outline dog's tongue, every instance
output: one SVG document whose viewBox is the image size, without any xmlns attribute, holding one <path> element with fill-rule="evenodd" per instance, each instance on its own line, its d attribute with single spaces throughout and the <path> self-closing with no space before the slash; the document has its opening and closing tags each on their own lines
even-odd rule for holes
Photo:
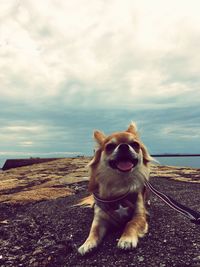
<svg viewBox="0 0 200 267">
<path fill-rule="evenodd" d="M 134 165 L 133 164 L 131 161 L 121 161 L 117 163 L 117 168 L 122 171 L 130 171 Z"/>
</svg>

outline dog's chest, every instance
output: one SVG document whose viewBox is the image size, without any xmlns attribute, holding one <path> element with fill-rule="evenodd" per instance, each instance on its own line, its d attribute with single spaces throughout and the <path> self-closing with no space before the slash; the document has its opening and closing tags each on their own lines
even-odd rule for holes
<svg viewBox="0 0 200 267">
<path fill-rule="evenodd" d="M 112 200 L 103 200 L 94 195 L 95 202 L 95 206 L 96 205 L 100 208 L 108 215 L 110 220 L 114 225 L 119 226 L 129 221 L 132 217 L 135 211 L 137 199 L 138 197 L 138 193 L 130 193 L 120 198 Z"/>
</svg>

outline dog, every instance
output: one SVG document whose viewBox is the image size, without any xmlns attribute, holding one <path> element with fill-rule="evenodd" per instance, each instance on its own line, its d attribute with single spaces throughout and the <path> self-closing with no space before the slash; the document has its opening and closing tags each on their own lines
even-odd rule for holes
<svg viewBox="0 0 200 267">
<path fill-rule="evenodd" d="M 144 144 L 141 141 L 137 129 L 136 124 L 132 122 L 126 131 L 121 132 L 117 132 L 107 136 L 99 130 L 94 131 L 94 138 L 97 144 L 94 156 L 88 166 L 90 175 L 89 182 L 89 190 L 93 195 L 83 200 L 83 204 L 90 204 L 94 203 L 94 216 L 89 235 L 85 242 L 79 247 L 78 251 L 82 256 L 91 251 L 99 245 L 111 225 L 124 227 L 123 232 L 117 244 L 118 248 L 126 250 L 135 248 L 137 246 L 139 237 L 143 237 L 147 233 L 148 229 L 146 201 L 146 196 L 144 182 L 149 179 L 150 169 L 149 163 L 153 160 Z"/>
</svg>

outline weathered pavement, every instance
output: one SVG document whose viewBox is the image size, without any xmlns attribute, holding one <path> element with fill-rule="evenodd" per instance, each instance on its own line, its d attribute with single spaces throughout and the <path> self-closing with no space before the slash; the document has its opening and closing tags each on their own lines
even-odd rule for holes
<svg viewBox="0 0 200 267">
<path fill-rule="evenodd" d="M 5 267 L 29 266 L 33 267 L 40 266 L 78 266 L 128 266 L 169 267 L 173 266 L 180 267 L 188 266 L 195 267 L 200 266 L 200 226 L 192 224 L 189 220 L 171 209 L 162 202 L 155 196 L 151 196 L 150 216 L 149 225 L 149 232 L 142 240 L 141 238 L 137 248 L 131 251 L 122 251 L 116 248 L 117 240 L 120 236 L 121 230 L 114 229 L 113 232 L 106 236 L 99 248 L 88 256 L 82 257 L 77 253 L 77 249 L 85 240 L 88 234 L 93 216 L 92 210 L 87 208 L 72 207 L 72 205 L 87 194 L 87 182 L 77 178 L 76 183 L 66 183 L 67 177 L 77 177 L 84 176 L 86 174 L 81 168 L 82 173 L 77 173 L 79 163 L 83 161 L 71 162 L 68 167 L 68 175 L 62 176 L 60 167 L 59 175 L 62 182 L 58 184 L 56 179 L 55 188 L 52 181 L 49 185 L 52 188 L 62 189 L 65 188 L 73 193 L 67 196 L 58 195 L 58 197 L 44 196 L 40 199 L 28 201 L 23 200 L 19 201 L 20 197 L 16 198 L 12 202 L 12 193 L 7 190 L 6 193 L 10 197 L 0 203 L 0 266 Z M 154 167 L 151 180 L 155 187 L 176 199 L 182 203 L 196 210 L 200 210 L 199 204 L 200 194 L 200 182 L 199 170 L 195 170 L 187 168 L 170 168 L 169 167 Z M 48 166 L 51 170 L 51 176 L 53 171 L 56 173 L 60 165 L 57 161 L 57 168 Z M 42 167 L 46 170 L 46 176 L 48 177 L 47 165 Z M 168 178 L 173 177 L 178 177 L 177 181 Z M 31 172 L 34 173 L 34 167 L 31 167 Z M 67 168 L 62 170 L 67 173 Z M 21 191 L 26 191 L 25 186 Z M 17 193 L 20 193 L 19 186 Z M 16 192 L 12 187 L 12 192 Z M 4 189 L 2 194 L 6 194 Z"/>
</svg>

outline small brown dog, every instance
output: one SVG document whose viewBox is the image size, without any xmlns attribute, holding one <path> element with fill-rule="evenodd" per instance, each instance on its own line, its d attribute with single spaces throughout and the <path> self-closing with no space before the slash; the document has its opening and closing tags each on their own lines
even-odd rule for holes
<svg viewBox="0 0 200 267">
<path fill-rule="evenodd" d="M 90 199 L 94 204 L 94 217 L 88 238 L 78 250 L 81 255 L 88 253 L 100 243 L 110 225 L 114 225 L 119 226 L 124 225 L 124 231 L 118 242 L 117 246 L 122 249 L 129 249 L 137 247 L 138 237 L 143 237 L 148 230 L 148 225 L 146 217 L 147 213 L 145 206 L 145 192 L 144 181 L 149 179 L 149 163 L 152 159 L 143 143 L 140 140 L 135 124 L 131 123 L 126 131 L 111 134 L 110 136 L 105 136 L 101 131 L 94 131 L 94 137 L 98 145 L 93 159 L 89 164 L 90 174 L 89 187 L 89 191 L 93 193 L 93 196 L 86 199 L 85 204 Z"/>
</svg>

